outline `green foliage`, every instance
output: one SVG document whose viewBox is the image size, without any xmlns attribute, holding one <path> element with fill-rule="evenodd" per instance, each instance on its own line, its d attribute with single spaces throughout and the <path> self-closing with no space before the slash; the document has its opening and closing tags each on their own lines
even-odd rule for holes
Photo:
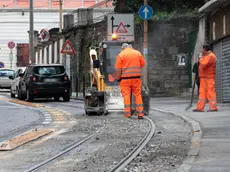
<svg viewBox="0 0 230 172">
<path fill-rule="evenodd" d="M 190 18 L 197 17 L 198 15 L 198 8 L 200 8 L 203 4 L 204 6 L 204 0 L 148 0 L 148 4 L 154 9 L 155 13 L 155 14 L 152 19 L 153 20 L 162 20 L 162 21 L 174 19 L 183 18 Z M 138 13 L 138 9 L 144 4 L 142 0 L 117 0 L 115 4 L 115 12 L 118 13 L 134 13 L 135 15 L 135 19 L 136 23 L 139 23 L 143 20 L 139 18 L 137 14 Z"/>
</svg>

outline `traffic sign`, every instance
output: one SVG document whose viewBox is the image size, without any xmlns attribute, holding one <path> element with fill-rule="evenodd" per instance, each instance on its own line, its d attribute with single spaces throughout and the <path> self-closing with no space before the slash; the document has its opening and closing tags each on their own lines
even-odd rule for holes
<svg viewBox="0 0 230 172">
<path fill-rule="evenodd" d="M 61 53 L 66 54 L 75 54 L 76 53 L 70 41 L 68 40 L 67 39 L 61 51 Z"/>
<path fill-rule="evenodd" d="M 8 48 L 12 49 L 15 48 L 15 43 L 13 41 L 9 41 L 11 42 L 8 42 Z"/>
<path fill-rule="evenodd" d="M 5 66 L 6 65 L 2 62 L 0 62 L 0 68 L 4 68 Z"/>
<path fill-rule="evenodd" d="M 42 41 L 46 42 L 50 39 L 50 35 L 48 30 L 46 29 L 42 29 L 40 32 L 40 34 Z"/>
<path fill-rule="evenodd" d="M 122 21 L 117 28 L 116 33 L 127 33 L 128 32 L 126 28 L 123 23 Z"/>
<path fill-rule="evenodd" d="M 140 17 L 144 20 L 149 20 L 154 14 L 154 12 L 151 6 L 147 5 L 144 5 L 140 7 L 138 12 Z"/>
<path fill-rule="evenodd" d="M 107 40 L 110 41 L 108 40 L 112 41 L 112 35 L 115 33 L 117 33 L 117 40 L 128 41 L 134 41 L 134 15 L 132 14 L 108 14 L 107 27 Z"/>
</svg>

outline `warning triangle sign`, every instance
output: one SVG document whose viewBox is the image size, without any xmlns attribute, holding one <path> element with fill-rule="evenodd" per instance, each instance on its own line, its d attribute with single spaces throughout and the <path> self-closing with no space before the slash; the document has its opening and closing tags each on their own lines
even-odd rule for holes
<svg viewBox="0 0 230 172">
<path fill-rule="evenodd" d="M 72 45 L 69 40 L 66 40 L 66 41 L 61 51 L 61 53 L 66 54 L 75 54 L 76 53 Z"/>
<path fill-rule="evenodd" d="M 116 29 L 116 33 L 127 33 L 128 32 L 126 28 L 123 23 L 122 21 L 118 26 L 117 31 Z"/>
</svg>

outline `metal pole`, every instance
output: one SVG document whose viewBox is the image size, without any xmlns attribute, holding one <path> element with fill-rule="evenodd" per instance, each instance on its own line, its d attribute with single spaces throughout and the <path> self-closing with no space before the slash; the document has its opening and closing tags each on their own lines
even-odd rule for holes
<svg viewBox="0 0 230 172">
<path fill-rule="evenodd" d="M 143 53 L 146 63 L 145 68 L 144 66 L 144 71 L 143 82 L 147 87 L 148 85 L 148 21 L 146 20 L 144 20 L 144 34 L 143 49 Z M 145 5 L 149 4 L 147 2 L 147 0 L 144 0 L 144 5 Z"/>
<path fill-rule="evenodd" d="M 9 57 L 10 61 L 10 68 L 12 69 L 13 54 L 12 50 L 11 48 Z"/>
<path fill-rule="evenodd" d="M 32 64 L 35 62 L 34 58 L 35 60 L 34 53 L 34 23 L 33 8 L 33 0 L 30 0 L 30 24 L 29 39 L 29 53 L 31 62 Z"/>
<path fill-rule="evenodd" d="M 60 17 L 59 15 L 60 19 L 60 24 L 59 31 L 61 34 L 62 30 L 62 0 L 59 0 L 59 13 Z"/>
</svg>

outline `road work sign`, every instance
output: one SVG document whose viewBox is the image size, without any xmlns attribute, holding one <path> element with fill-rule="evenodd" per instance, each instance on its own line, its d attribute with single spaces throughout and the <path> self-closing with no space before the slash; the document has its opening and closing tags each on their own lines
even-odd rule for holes
<svg viewBox="0 0 230 172">
<path fill-rule="evenodd" d="M 66 54 L 75 54 L 76 53 L 70 41 L 68 40 L 67 39 L 61 51 L 61 53 Z"/>
<path fill-rule="evenodd" d="M 112 34 L 117 34 L 118 39 L 116 40 L 125 41 L 134 41 L 134 15 L 132 14 L 108 14 L 107 25 L 107 39 L 108 41 L 112 41 Z"/>
</svg>

